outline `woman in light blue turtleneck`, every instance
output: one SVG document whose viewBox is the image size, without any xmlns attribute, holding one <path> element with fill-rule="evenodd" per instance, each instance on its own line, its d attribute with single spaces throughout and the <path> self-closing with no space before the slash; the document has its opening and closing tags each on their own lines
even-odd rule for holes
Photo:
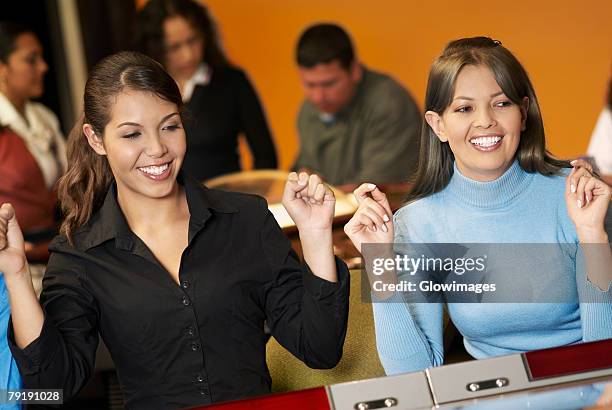
<svg viewBox="0 0 612 410">
<path fill-rule="evenodd" d="M 586 268 L 581 262 L 583 253 L 575 245 L 572 252 L 560 251 L 561 257 L 554 260 L 554 277 L 546 276 L 536 268 L 528 273 L 531 280 L 556 294 L 576 296 L 573 302 L 544 300 L 539 303 L 447 303 L 448 315 L 463 336 L 466 349 L 476 359 L 601 339 L 612 338 L 612 297 L 609 285 L 612 256 L 604 225 L 611 194 L 610 187 L 592 175 L 590 168 L 581 163 L 570 164 L 553 158 L 545 151 L 544 129 L 536 96 L 525 70 L 512 54 L 498 42 L 484 37 L 452 41 L 433 65 L 430 73 L 425 104 L 426 108 L 417 178 L 407 204 L 396 213 L 393 223 L 388 219 L 391 212 L 384 195 L 372 184 L 363 184 L 355 192 L 361 207 L 344 229 L 358 249 L 365 243 L 402 243 L 403 254 L 413 252 L 422 243 L 487 243 L 562 244 L 554 247 L 592 243 L 603 245 L 584 249 Z M 407 294 L 387 290 L 374 295 L 387 300 L 373 304 L 378 353 L 387 374 L 415 371 L 443 364 L 443 303 L 409 303 Z M 386 271 L 382 277 L 388 283 L 403 278 L 399 273 Z M 373 263 L 364 255 L 367 267 Z"/>
</svg>

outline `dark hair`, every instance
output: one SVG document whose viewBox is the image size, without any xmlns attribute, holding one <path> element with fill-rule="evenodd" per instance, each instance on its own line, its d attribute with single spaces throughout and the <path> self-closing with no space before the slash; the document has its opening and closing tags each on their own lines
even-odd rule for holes
<svg viewBox="0 0 612 410">
<path fill-rule="evenodd" d="M 162 99 L 176 104 L 180 112 L 183 105 L 179 89 L 176 83 L 158 62 L 140 53 L 125 51 L 104 58 L 93 68 L 85 85 L 84 98 L 84 113 L 71 131 L 67 144 L 68 170 L 60 180 L 58 187 L 58 195 L 65 218 L 60 230 L 72 243 L 72 235 L 75 229 L 87 223 L 93 213 L 99 209 L 103 202 L 107 191 L 114 178 L 106 157 L 98 155 L 89 145 L 86 137 L 83 132 L 83 124 L 90 124 L 97 136 L 103 138 L 105 128 L 110 120 L 111 109 L 117 95 L 126 89 L 153 93 Z"/>
<path fill-rule="evenodd" d="M 170 18 L 178 16 L 182 17 L 190 23 L 194 30 L 200 32 L 204 39 L 203 60 L 214 69 L 218 69 L 228 65 L 228 61 L 220 45 L 216 25 L 204 5 L 191 0 L 149 0 L 138 15 L 136 25 L 135 46 L 137 50 L 150 56 L 163 64 L 166 64 L 164 42 L 164 21 Z"/>
<path fill-rule="evenodd" d="M 304 31 L 299 38 L 296 50 L 296 60 L 298 65 L 302 67 L 311 68 L 319 64 L 326 64 L 338 59 L 343 68 L 349 69 L 354 61 L 354 49 L 350 38 L 346 31 L 336 24 L 326 24 L 319 24 L 311 26 Z"/>
<path fill-rule="evenodd" d="M 529 101 L 525 129 L 521 134 L 516 156 L 522 169 L 531 173 L 536 172 L 546 175 L 557 175 L 562 167 L 570 167 L 568 162 L 555 159 L 545 148 L 545 136 L 543 123 L 535 91 L 526 71 L 512 53 L 497 41 L 487 37 L 474 37 L 461 39 L 450 42 L 439 57 L 435 60 L 430 70 L 425 100 L 425 112 L 432 111 L 441 115 L 452 102 L 456 80 L 461 70 L 468 65 L 482 65 L 488 67 L 505 95 L 516 104 L 523 104 L 523 97 L 528 97 Z M 408 202 L 429 196 L 445 188 L 453 175 L 454 156 L 447 141 L 442 143 L 427 122 L 423 121 L 418 164 L 414 187 L 406 198 Z"/>
<path fill-rule="evenodd" d="M 0 24 L 0 61 L 6 63 L 7 63 L 8 58 L 15 50 L 15 44 L 16 40 L 20 35 L 28 33 L 35 35 L 31 29 L 21 24 L 7 21 L 2 21 Z"/>
</svg>

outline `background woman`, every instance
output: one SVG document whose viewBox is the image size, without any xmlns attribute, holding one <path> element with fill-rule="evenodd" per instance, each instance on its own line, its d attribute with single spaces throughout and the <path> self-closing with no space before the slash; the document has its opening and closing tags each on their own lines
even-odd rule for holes
<svg viewBox="0 0 612 410">
<path fill-rule="evenodd" d="M 56 116 L 44 105 L 30 100 L 43 94 L 43 78 L 47 70 L 47 65 L 43 58 L 41 45 L 35 34 L 27 28 L 18 24 L 9 22 L 0 22 L 0 176 L 0 202 L 10 202 L 15 205 L 26 239 L 26 254 L 30 263 L 46 263 L 48 256 L 48 246 L 51 239 L 56 233 L 56 211 L 57 199 L 55 187 L 57 181 L 66 168 L 65 144 Z M 43 269 L 43 265 L 31 266 L 37 290 L 39 290 Z"/>
<path fill-rule="evenodd" d="M 603 244 L 587 260 L 588 280 L 576 253 L 562 252 L 568 247 L 557 245 L 563 257 L 555 261 L 554 276 L 532 269 L 529 278 L 549 294 L 577 295 L 577 303 L 450 303 L 446 306 L 452 321 L 463 336 L 466 349 L 476 359 L 612 337 L 612 298 L 609 290 L 611 255 L 603 221 L 610 202 L 610 187 L 590 174 L 588 168 L 576 166 L 569 174 L 563 168 L 571 165 L 552 158 L 545 149 L 544 129 L 536 96 L 526 72 L 513 55 L 499 42 L 483 37 L 452 41 L 432 66 L 427 87 L 425 123 L 422 132 L 419 166 L 415 185 L 408 197 L 408 204 L 397 212 L 393 223 L 389 222 L 390 211 L 385 197 L 375 186 L 363 185 L 355 192 L 361 206 L 345 228 L 358 250 L 365 243 L 397 243 L 401 252 L 409 252 L 421 243 Z M 442 303 L 408 303 L 406 294 L 382 294 L 389 301 L 373 304 L 379 355 L 387 374 L 418 370 L 443 364 Z M 608 277 L 597 283 L 608 292 L 601 292 L 594 284 L 602 273 Z M 585 247 L 585 254 L 594 249 Z"/>
<path fill-rule="evenodd" d="M 99 331 L 114 360 L 128 409 L 163 409 L 178 408 L 266 393 L 271 383 L 265 360 L 264 320 L 277 340 L 305 363 L 316 368 L 333 367 L 341 357 L 348 312 L 348 269 L 333 256 L 331 226 L 336 198 L 317 176 L 290 174 L 282 202 L 298 227 L 307 267 L 302 265 L 261 197 L 210 190 L 181 170 L 186 144 L 181 115 L 181 97 L 177 85 L 158 63 L 139 53 L 124 52 L 105 58 L 92 71 L 85 87 L 83 121 L 75 127 L 68 140 L 69 169 L 60 184 L 60 200 L 66 215 L 60 234 L 51 244 L 51 256 L 46 273 L 40 308 L 32 289 L 22 238 L 12 206 L 5 204 L 0 209 L 0 270 L 4 271 L 11 302 L 12 322 L 9 336 L 12 350 L 28 388 L 63 388 L 65 398 L 73 397 L 91 376 Z"/>
<path fill-rule="evenodd" d="M 243 71 L 229 64 L 220 46 L 215 26 L 205 7 L 192 0 L 149 0 L 138 16 L 136 42 L 138 50 L 147 54 L 163 64 L 168 72 L 178 84 L 190 118 L 185 122 L 187 137 L 187 152 L 183 168 L 200 180 L 241 170 L 238 148 L 238 135 L 244 134 L 253 155 L 255 168 L 277 168 L 276 152 L 262 107 L 254 89 Z"/>
<path fill-rule="evenodd" d="M 47 248 L 51 237 L 56 230 L 55 214 L 56 204 L 55 184 L 66 165 L 64 143 L 57 119 L 53 113 L 41 104 L 29 100 L 43 95 L 43 79 L 47 66 L 43 58 L 41 45 L 34 33 L 24 26 L 10 22 L 0 22 L 0 203 L 11 202 L 19 206 L 19 215 L 28 241 L 25 245 L 26 257 L 33 263 L 31 271 L 36 293 L 40 292 L 42 275 L 48 256 Z M 0 335 L 0 389 L 15 390 L 21 388 L 21 380 L 15 361 L 11 355 L 4 330 Z M 0 328 L 7 329 L 10 315 L 9 299 L 3 276 L 0 272 Z M 7 404 L 1 408 L 20 408 L 18 404 Z"/>
</svg>

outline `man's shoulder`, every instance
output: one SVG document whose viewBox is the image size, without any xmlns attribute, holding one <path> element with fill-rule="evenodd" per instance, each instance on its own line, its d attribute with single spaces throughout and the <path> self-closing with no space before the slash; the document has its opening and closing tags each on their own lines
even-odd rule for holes
<svg viewBox="0 0 612 410">
<path fill-rule="evenodd" d="M 364 86 L 362 94 L 362 103 L 368 110 L 372 110 L 378 112 L 384 112 L 390 110 L 398 110 L 402 112 L 409 108 L 416 109 L 416 104 L 410 92 L 400 83 L 388 74 L 364 68 Z"/>
<path fill-rule="evenodd" d="M 407 89 L 389 74 L 367 68 L 364 67 L 364 82 L 366 94 L 371 94 L 376 95 L 380 94 L 387 95 L 410 95 Z"/>
</svg>

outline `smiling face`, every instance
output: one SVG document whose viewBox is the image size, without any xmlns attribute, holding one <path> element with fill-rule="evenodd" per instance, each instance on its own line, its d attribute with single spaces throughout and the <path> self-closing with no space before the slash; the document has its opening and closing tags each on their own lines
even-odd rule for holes
<svg viewBox="0 0 612 410">
<path fill-rule="evenodd" d="M 166 53 L 165 60 L 165 66 L 169 74 L 177 81 L 182 82 L 187 80 L 193 76 L 204 57 L 203 53 L 204 41 L 202 34 L 193 28 L 192 24 L 182 16 L 176 16 L 168 18 L 164 22 L 164 41 Z"/>
<path fill-rule="evenodd" d="M 85 124 L 83 129 L 92 147 L 98 154 L 107 156 L 109 164 L 116 181 L 119 195 L 123 200 L 137 200 L 142 197 L 151 198 L 164 198 L 177 193 L 176 178 L 181 166 L 186 148 L 186 140 L 180 116 L 176 105 L 161 98 L 152 93 L 128 90 L 117 95 L 111 110 L 110 120 L 106 126 L 102 140 L 97 136 L 89 124 Z"/>
<path fill-rule="evenodd" d="M 0 79 L 5 80 L 0 82 L 1 91 L 3 91 L 12 102 L 21 102 L 31 98 L 38 98 L 43 94 L 44 88 L 43 78 L 48 69 L 48 67 L 42 55 L 42 46 L 34 34 L 26 32 L 18 36 L 15 40 L 15 49 L 8 57 L 6 62 L 0 62 Z"/>
<path fill-rule="evenodd" d="M 498 178 L 512 165 L 521 137 L 521 131 L 524 130 L 528 105 L 528 97 L 524 98 L 522 104 L 518 105 L 513 102 L 505 95 L 488 67 L 468 65 L 461 70 L 457 78 L 452 102 L 441 115 L 431 111 L 426 112 L 426 120 L 442 142 L 448 142 L 454 155 L 457 168 L 466 177 L 480 181 L 490 181 Z"/>
</svg>

